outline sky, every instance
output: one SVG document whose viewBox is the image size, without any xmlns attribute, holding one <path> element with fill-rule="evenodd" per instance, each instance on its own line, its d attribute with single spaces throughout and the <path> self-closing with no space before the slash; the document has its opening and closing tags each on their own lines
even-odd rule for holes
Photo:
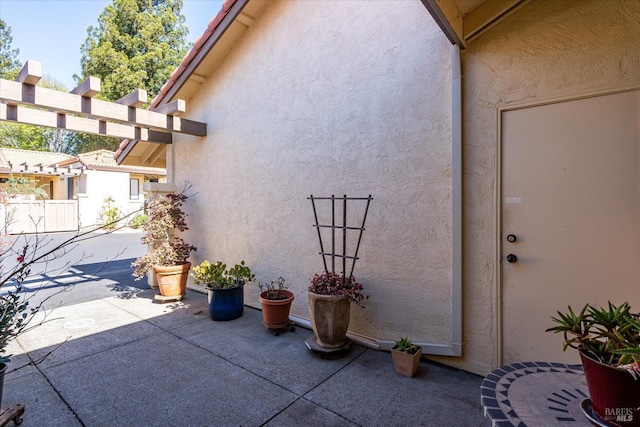
<svg viewBox="0 0 640 427">
<path fill-rule="evenodd" d="M 42 63 L 42 73 L 64 84 L 71 91 L 76 85 L 72 75 L 80 73 L 80 48 L 86 39 L 88 27 L 97 25 L 99 15 L 112 0 L 0 0 L 0 17 L 11 29 L 12 40 L 11 47 L 20 51 L 18 58 L 23 64 L 29 59 Z M 222 0 L 183 0 L 183 10 L 189 30 L 188 41 L 193 42 L 204 32 L 208 23 L 221 9 Z"/>
</svg>

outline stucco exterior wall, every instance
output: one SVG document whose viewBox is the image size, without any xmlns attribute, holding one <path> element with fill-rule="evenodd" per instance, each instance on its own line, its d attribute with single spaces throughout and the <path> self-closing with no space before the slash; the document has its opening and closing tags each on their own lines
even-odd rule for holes
<svg viewBox="0 0 640 427">
<path fill-rule="evenodd" d="M 498 108 L 515 104 L 540 102 L 556 98 L 569 98 L 593 92 L 615 90 L 640 84 L 640 3 L 626 0 L 594 0 L 580 1 L 536 0 L 522 9 L 470 44 L 463 54 L 464 174 L 463 198 L 464 208 L 464 307 L 465 357 L 460 360 L 450 359 L 450 363 L 478 373 L 486 373 L 497 364 L 498 352 L 497 294 L 500 290 L 498 281 L 500 264 L 496 256 L 498 244 L 497 215 L 498 174 Z"/>
<path fill-rule="evenodd" d="M 208 137 L 197 140 L 177 136 L 174 146 L 175 183 L 191 182 L 194 195 L 187 204 L 190 229 L 184 236 L 199 247 L 191 261 L 221 260 L 230 265 L 244 259 L 261 280 L 271 280 L 281 275 L 291 282 L 295 298 L 292 314 L 308 319 L 306 288 L 312 275 L 323 269 L 309 196 L 373 196 L 355 274 L 370 296 L 365 310 L 353 307 L 350 331 L 373 339 L 394 340 L 407 335 L 417 342 L 449 343 L 451 336 L 451 74 L 450 45 L 419 0 L 362 2 L 357 1 L 274 1 L 254 23 L 217 70 L 208 77 L 197 97 L 188 101 L 191 119 L 208 123 Z M 257 286 L 246 290 L 246 303 L 259 307 Z"/>
</svg>

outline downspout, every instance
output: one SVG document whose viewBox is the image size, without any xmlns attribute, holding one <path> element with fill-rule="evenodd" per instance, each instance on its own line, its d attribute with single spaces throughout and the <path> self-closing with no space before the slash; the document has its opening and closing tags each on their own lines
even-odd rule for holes
<svg viewBox="0 0 640 427">
<path fill-rule="evenodd" d="M 463 308 L 462 289 L 462 82 L 460 48 L 455 43 L 451 48 L 451 64 L 452 78 L 451 83 L 452 105 L 452 241 L 452 310 L 451 343 L 429 343 L 415 342 L 423 348 L 423 354 L 462 357 Z M 377 340 L 348 332 L 348 336 L 354 343 L 378 350 L 390 350 L 396 342 L 385 340 Z M 295 323 L 306 328 L 311 329 L 310 321 L 296 316 L 290 316 Z"/>
<path fill-rule="evenodd" d="M 462 167 L 462 88 L 461 55 L 459 45 L 455 44 L 451 46 L 452 82 L 452 204 L 452 340 L 451 347 L 457 357 L 462 355 L 463 313 L 463 299 L 462 294 L 463 280 L 462 247 L 463 243 L 462 236 L 463 232 L 462 181 L 463 172 Z"/>
<path fill-rule="evenodd" d="M 450 49 L 451 59 L 451 96 L 452 108 L 451 112 L 452 140 L 451 150 L 452 186 L 452 281 L 451 342 L 445 344 L 435 343 L 416 343 L 423 347 L 423 354 L 427 354 L 458 357 L 462 356 L 463 309 L 462 288 L 462 146 L 462 88 L 461 57 L 459 45 L 453 44 Z"/>
</svg>

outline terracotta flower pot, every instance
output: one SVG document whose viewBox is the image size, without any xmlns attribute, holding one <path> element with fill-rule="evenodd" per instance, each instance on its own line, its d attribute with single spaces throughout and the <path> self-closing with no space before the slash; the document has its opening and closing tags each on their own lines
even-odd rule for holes
<svg viewBox="0 0 640 427">
<path fill-rule="evenodd" d="M 601 363 L 590 358 L 581 349 L 580 354 L 593 410 L 602 419 L 607 422 L 622 426 L 640 426 L 640 379 L 636 380 L 625 370 Z"/>
<path fill-rule="evenodd" d="M 188 263 L 171 266 L 152 266 L 157 280 L 159 289 L 162 296 L 180 296 L 185 294 L 187 281 L 191 263 L 187 262 Z"/>
<path fill-rule="evenodd" d="M 284 290 L 280 293 L 286 298 L 280 299 L 269 299 L 264 297 L 269 293 L 269 291 L 265 291 L 260 294 L 259 299 L 262 307 L 263 323 L 268 329 L 278 329 L 286 327 L 289 323 L 289 316 L 291 305 L 294 299 L 294 294 L 288 290 Z"/>
<path fill-rule="evenodd" d="M 316 294 L 312 292 L 308 292 L 310 317 L 312 326 L 318 345 L 327 348 L 338 348 L 344 346 L 350 319 L 350 300 L 345 296 L 331 296 Z"/>
<path fill-rule="evenodd" d="M 396 350 L 395 348 L 391 350 L 392 358 L 394 362 L 395 368 L 397 373 L 405 376 L 412 377 L 414 376 L 417 370 L 421 356 L 422 348 L 418 346 L 418 351 L 413 354 L 406 352 Z"/>
</svg>

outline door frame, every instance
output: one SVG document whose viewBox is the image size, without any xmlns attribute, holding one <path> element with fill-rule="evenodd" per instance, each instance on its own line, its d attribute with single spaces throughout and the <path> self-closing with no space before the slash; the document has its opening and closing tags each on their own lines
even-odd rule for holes
<svg viewBox="0 0 640 427">
<path fill-rule="evenodd" d="M 503 326 L 504 326 L 502 293 L 503 289 L 502 234 L 502 221 L 503 217 L 502 210 L 503 191 L 502 187 L 503 165 L 502 151 L 503 147 L 502 130 L 503 114 L 510 111 L 568 102 L 640 90 L 640 84 L 606 89 L 576 94 L 566 95 L 525 102 L 518 102 L 506 103 L 497 107 L 497 150 L 495 182 L 496 194 L 495 204 L 496 208 L 495 227 L 495 245 L 494 262 L 497 267 L 496 271 L 493 291 L 495 296 L 494 300 L 496 317 L 495 322 L 497 334 L 494 347 L 497 357 L 497 365 L 494 369 L 503 365 Z"/>
</svg>

